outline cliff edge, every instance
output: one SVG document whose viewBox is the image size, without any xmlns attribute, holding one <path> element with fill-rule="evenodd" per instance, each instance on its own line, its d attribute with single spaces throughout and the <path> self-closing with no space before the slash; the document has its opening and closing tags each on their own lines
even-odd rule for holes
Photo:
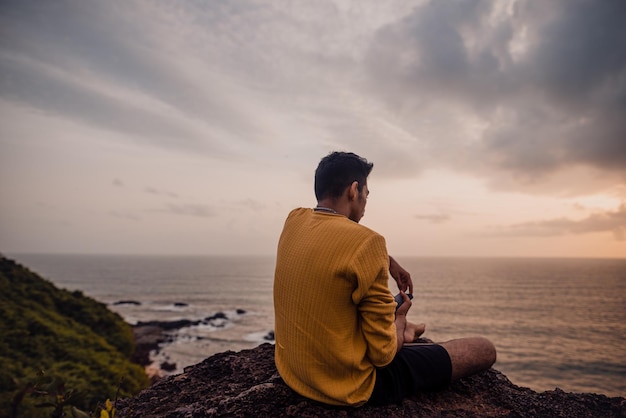
<svg viewBox="0 0 626 418">
<path fill-rule="evenodd" d="M 266 343 L 256 348 L 235 353 L 231 351 L 217 354 L 196 365 L 185 368 L 184 373 L 164 378 L 135 397 L 117 401 L 118 416 L 127 418 L 142 417 L 194 418 L 215 417 L 270 417 L 283 416 L 306 417 L 439 417 L 443 416 L 474 417 L 626 417 L 626 399 L 619 397 L 610 398 L 604 395 L 567 393 L 559 389 L 540 393 L 513 384 L 501 373 L 492 369 L 454 383 L 446 390 L 434 393 L 422 393 L 405 400 L 400 404 L 381 407 L 365 406 L 358 408 L 331 407 L 307 399 L 293 392 L 280 378 L 274 365 L 274 346 Z"/>
</svg>

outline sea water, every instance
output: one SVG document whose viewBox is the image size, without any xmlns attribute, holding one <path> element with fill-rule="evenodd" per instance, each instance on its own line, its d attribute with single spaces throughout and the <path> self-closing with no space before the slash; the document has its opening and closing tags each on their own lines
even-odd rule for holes
<svg viewBox="0 0 626 418">
<path fill-rule="evenodd" d="M 609 396 L 626 396 L 626 259 L 461 258 L 396 258 L 411 273 L 414 284 L 414 300 L 408 316 L 410 321 L 427 323 L 425 337 L 438 342 L 460 337 L 482 335 L 493 341 L 498 351 L 498 358 L 495 368 L 503 372 L 513 383 L 540 391 L 558 388 L 566 391 L 603 393 Z M 156 363 L 165 361 L 176 364 L 175 374 L 217 352 L 251 348 L 266 341 L 273 328 L 272 281 L 275 261 L 273 257 L 54 255 L 20 254 L 11 257 L 64 289 L 78 290 L 106 304 L 132 324 L 142 321 L 199 320 L 221 312 L 227 318 L 177 330 L 173 340 L 153 356 Z M 393 280 L 389 285 L 393 293 L 398 292 Z M 140 304 L 115 304 L 121 301 L 134 301 Z"/>
</svg>

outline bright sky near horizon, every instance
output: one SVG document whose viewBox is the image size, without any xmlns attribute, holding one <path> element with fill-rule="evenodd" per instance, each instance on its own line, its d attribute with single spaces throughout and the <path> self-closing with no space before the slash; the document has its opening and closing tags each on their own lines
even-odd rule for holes
<svg viewBox="0 0 626 418">
<path fill-rule="evenodd" d="M 5 0 L 0 5 L 0 251 L 7 255 L 21 252 L 147 254 L 273 254 L 286 214 L 296 206 L 314 207 L 313 173 L 321 157 L 334 150 L 353 151 L 375 163 L 369 182 L 371 193 L 362 223 L 385 235 L 390 253 L 400 256 L 499 256 L 626 257 L 626 2 L 619 0 L 361 1 L 261 1 L 239 0 L 108 1 L 82 0 L 51 1 Z"/>
</svg>

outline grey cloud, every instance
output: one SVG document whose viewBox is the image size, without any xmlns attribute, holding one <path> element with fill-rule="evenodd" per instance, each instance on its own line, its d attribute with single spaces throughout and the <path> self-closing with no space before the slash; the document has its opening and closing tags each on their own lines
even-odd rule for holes
<svg viewBox="0 0 626 418">
<path fill-rule="evenodd" d="M 217 212 L 213 206 L 206 205 L 202 204 L 170 204 L 164 209 L 158 211 L 177 215 L 190 216 L 194 217 L 207 218 L 216 216 Z"/>
<path fill-rule="evenodd" d="M 109 215 L 115 218 L 126 220 L 135 221 L 140 221 L 141 219 L 142 218 L 130 212 L 124 211 L 122 212 L 114 210 L 110 210 L 112 211 L 109 211 Z"/>
<path fill-rule="evenodd" d="M 262 202 L 250 198 L 235 202 L 236 204 L 254 211 L 258 211 L 264 209 L 265 209 L 266 205 Z"/>
<path fill-rule="evenodd" d="M 144 188 L 144 192 L 148 194 L 150 194 L 162 196 L 167 196 L 173 198 L 178 198 L 179 196 L 178 194 L 174 192 L 161 190 L 153 187 L 148 186 Z"/>
<path fill-rule="evenodd" d="M 494 2 L 486 1 L 469 1 L 461 3 L 436 2 L 431 0 L 408 16 L 381 29 L 372 43 L 370 50 L 365 58 L 374 83 L 379 82 L 379 92 L 392 106 L 399 107 L 407 105 L 427 106 L 440 100 L 447 100 L 465 97 L 469 99 L 478 94 L 483 102 L 505 90 L 510 91 L 511 87 L 503 82 L 502 69 L 510 63 L 510 59 L 503 50 L 512 37 L 512 28 L 504 21 L 487 33 L 492 34 L 472 52 L 464 42 L 462 32 L 472 28 L 471 35 L 476 36 L 485 29 L 485 22 Z M 493 77 L 497 77 L 498 83 L 494 83 Z"/>
<path fill-rule="evenodd" d="M 570 234 L 577 235 L 598 232 L 608 232 L 612 233 L 615 239 L 623 242 L 626 229 L 626 204 L 622 204 L 617 210 L 595 213 L 581 220 L 574 220 L 563 218 L 545 220 L 521 223 L 507 226 L 496 227 L 492 232 L 492 236 L 531 237 L 539 237 L 554 236 Z"/>
<path fill-rule="evenodd" d="M 451 219 L 449 215 L 444 213 L 440 213 L 438 214 L 420 214 L 413 216 L 417 219 L 427 221 L 434 224 L 441 224 L 447 222 Z"/>
<path fill-rule="evenodd" d="M 615 0 L 603 1 L 578 0 L 549 2 L 517 1 L 510 17 L 494 19 L 494 10 L 504 3 L 491 1 L 470 1 L 459 3 L 431 1 L 416 9 L 411 15 L 380 30 L 366 57 L 370 89 L 386 101 L 388 109 L 398 115 L 399 122 L 418 137 L 427 138 L 427 151 L 419 161 L 425 163 L 430 159 L 449 166 L 487 175 L 494 169 L 519 175 L 541 176 L 577 164 L 626 174 L 626 85 L 623 81 L 626 76 L 626 28 L 622 21 L 626 13 L 626 2 Z M 467 131 L 456 126 L 455 117 L 460 114 L 469 114 L 485 127 L 474 139 L 463 137 Z M 439 126 L 432 130 L 422 121 L 431 117 Z"/>
<path fill-rule="evenodd" d="M 581 100 L 592 100 L 597 90 L 607 86 L 611 91 L 606 91 L 603 99 L 610 105 L 626 110 L 626 98 L 623 84 L 619 79 L 619 75 L 624 73 L 626 65 L 626 51 L 623 46 L 626 41 L 626 29 L 623 24 L 626 14 L 626 5 L 623 1 L 611 0 L 600 2 L 588 0 L 562 1 L 558 11 L 559 17 L 545 25 L 537 36 L 537 47 L 530 51 L 527 64 L 531 67 L 526 69 L 539 86 L 545 89 L 552 95 L 563 98 L 563 104 L 580 104 Z M 532 14 L 536 6 L 530 3 L 525 5 L 524 13 Z"/>
<path fill-rule="evenodd" d="M 413 176 L 436 164 L 490 178 L 540 178 L 575 164 L 590 166 L 605 172 L 624 173 L 626 157 L 626 91 L 625 24 L 626 1 L 556 0 L 551 2 L 470 0 L 462 2 L 425 1 L 399 19 L 379 19 L 373 15 L 388 7 L 377 1 L 349 11 L 329 3 L 303 3 L 285 11 L 275 4 L 240 1 L 177 2 L 71 1 L 46 2 L 25 0 L 0 2 L 0 95 L 4 98 L 101 128 L 124 133 L 144 143 L 231 159 L 241 155 L 274 155 L 277 148 L 282 152 L 300 152 L 298 140 L 358 152 L 377 162 L 377 173 L 390 177 Z M 373 22 L 390 22 L 372 34 Z M 398 13 L 380 13 L 397 16 L 409 9 L 407 1 Z M 108 85 L 116 90 L 110 94 L 102 93 Z M 303 138 L 284 138 L 295 133 Z M 101 88 L 91 88 L 95 79 Z"/>
</svg>

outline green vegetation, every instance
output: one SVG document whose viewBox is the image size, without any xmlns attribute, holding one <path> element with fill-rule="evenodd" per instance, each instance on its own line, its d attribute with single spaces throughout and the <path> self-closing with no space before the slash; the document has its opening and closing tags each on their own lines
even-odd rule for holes
<svg viewBox="0 0 626 418">
<path fill-rule="evenodd" d="M 51 396 L 66 403 L 86 411 L 94 411 L 98 403 L 102 403 L 108 398 L 114 399 L 119 388 L 119 396 L 131 396 L 149 384 L 148 379 L 142 367 L 129 361 L 134 345 L 131 327 L 118 315 L 110 310 L 103 304 L 83 295 L 80 291 L 71 292 L 56 288 L 53 284 L 22 266 L 0 255 L 0 418 L 11 417 L 14 403 L 22 396 L 16 417 L 51 417 L 51 408 L 39 407 L 35 405 L 48 402 Z M 47 392 L 47 399 L 42 392 Z"/>
</svg>

